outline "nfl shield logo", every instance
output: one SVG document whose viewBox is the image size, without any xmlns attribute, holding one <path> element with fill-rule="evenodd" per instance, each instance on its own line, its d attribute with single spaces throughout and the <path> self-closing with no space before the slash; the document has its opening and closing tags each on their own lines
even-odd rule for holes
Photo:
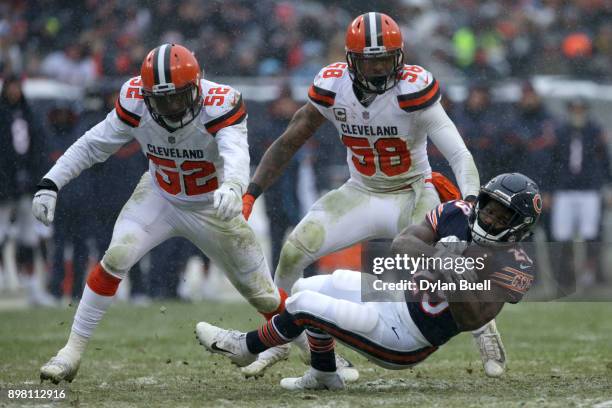
<svg viewBox="0 0 612 408">
<path fill-rule="evenodd" d="M 168 139 L 169 143 L 174 144 L 175 142 L 176 141 L 174 136 L 169 136 Z"/>
<path fill-rule="evenodd" d="M 370 116 L 368 111 L 363 111 L 362 116 L 364 120 L 368 120 Z"/>
</svg>

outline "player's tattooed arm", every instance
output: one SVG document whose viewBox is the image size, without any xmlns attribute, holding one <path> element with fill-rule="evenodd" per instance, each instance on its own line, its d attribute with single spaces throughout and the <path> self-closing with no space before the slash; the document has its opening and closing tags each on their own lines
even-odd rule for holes
<svg viewBox="0 0 612 408">
<path fill-rule="evenodd" d="M 257 168 L 251 184 L 257 186 L 261 193 L 271 186 L 282 173 L 296 152 L 297 152 L 325 121 L 325 117 L 311 104 L 307 103 L 295 113 L 286 130 L 267 150 Z"/>
</svg>

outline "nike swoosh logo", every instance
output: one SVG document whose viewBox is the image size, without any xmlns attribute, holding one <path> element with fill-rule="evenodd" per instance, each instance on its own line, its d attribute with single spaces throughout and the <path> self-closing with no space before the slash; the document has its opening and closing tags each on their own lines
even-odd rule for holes
<svg viewBox="0 0 612 408">
<path fill-rule="evenodd" d="M 527 269 L 533 267 L 529 264 L 521 264 L 523 263 L 519 264 L 520 269 Z"/>
<path fill-rule="evenodd" d="M 391 328 L 397 337 L 399 339 L 400 339 L 395 327 L 392 326 Z"/>
<path fill-rule="evenodd" d="M 230 354 L 235 355 L 235 353 L 233 353 L 227 350 L 220 348 L 217 346 L 217 342 L 215 342 L 211 344 L 211 348 L 212 350 L 224 353 L 226 353 Z"/>
</svg>

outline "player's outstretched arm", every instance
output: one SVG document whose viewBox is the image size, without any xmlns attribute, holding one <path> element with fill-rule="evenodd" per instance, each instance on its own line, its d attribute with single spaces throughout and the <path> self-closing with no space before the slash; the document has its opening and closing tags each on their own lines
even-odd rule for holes
<svg viewBox="0 0 612 408">
<path fill-rule="evenodd" d="M 110 111 L 107 118 L 92 128 L 69 147 L 66 151 L 57 161 L 37 186 L 38 189 L 33 199 L 32 210 L 34 216 L 46 225 L 50 225 L 53 221 L 56 200 L 59 190 L 86 169 L 97 163 L 105 161 L 124 144 L 133 139 L 125 126 L 117 121 L 114 111 Z"/>
<path fill-rule="evenodd" d="M 271 186 L 282 173 L 294 155 L 316 131 L 325 121 L 325 117 L 311 104 L 307 103 L 295 113 L 285 131 L 267 150 L 257 168 L 254 176 L 251 182 L 259 189 L 258 193 L 261 193 Z"/>
<path fill-rule="evenodd" d="M 420 112 L 419 120 L 420 124 L 425 130 L 432 141 L 450 164 L 461 191 L 464 198 L 470 196 L 477 196 L 480 188 L 480 181 L 478 171 L 472 156 L 467 148 L 456 127 L 439 102 L 430 107 Z"/>
</svg>

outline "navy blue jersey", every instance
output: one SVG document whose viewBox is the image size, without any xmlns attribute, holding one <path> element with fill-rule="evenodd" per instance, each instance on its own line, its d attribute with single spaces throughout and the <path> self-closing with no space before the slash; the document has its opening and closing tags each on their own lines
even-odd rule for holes
<svg viewBox="0 0 612 408">
<path fill-rule="evenodd" d="M 533 281 L 533 263 L 519 244 L 508 247 L 501 247 L 493 251 L 495 256 L 486 261 L 495 263 L 487 266 L 487 270 L 494 271 L 485 278 L 491 280 L 491 284 L 504 289 L 504 302 L 517 303 L 527 291 Z M 460 332 L 453 318 L 446 301 L 433 302 L 427 294 L 406 291 L 406 297 L 408 306 L 412 319 L 425 337 L 432 345 L 437 346 L 443 344 Z M 471 204 L 460 200 L 446 202 L 432 210 L 426 215 L 426 219 L 431 226 L 436 235 L 436 242 L 445 237 L 454 236 L 463 241 L 472 242 L 471 229 L 469 225 L 469 218 L 473 210 Z"/>
</svg>

